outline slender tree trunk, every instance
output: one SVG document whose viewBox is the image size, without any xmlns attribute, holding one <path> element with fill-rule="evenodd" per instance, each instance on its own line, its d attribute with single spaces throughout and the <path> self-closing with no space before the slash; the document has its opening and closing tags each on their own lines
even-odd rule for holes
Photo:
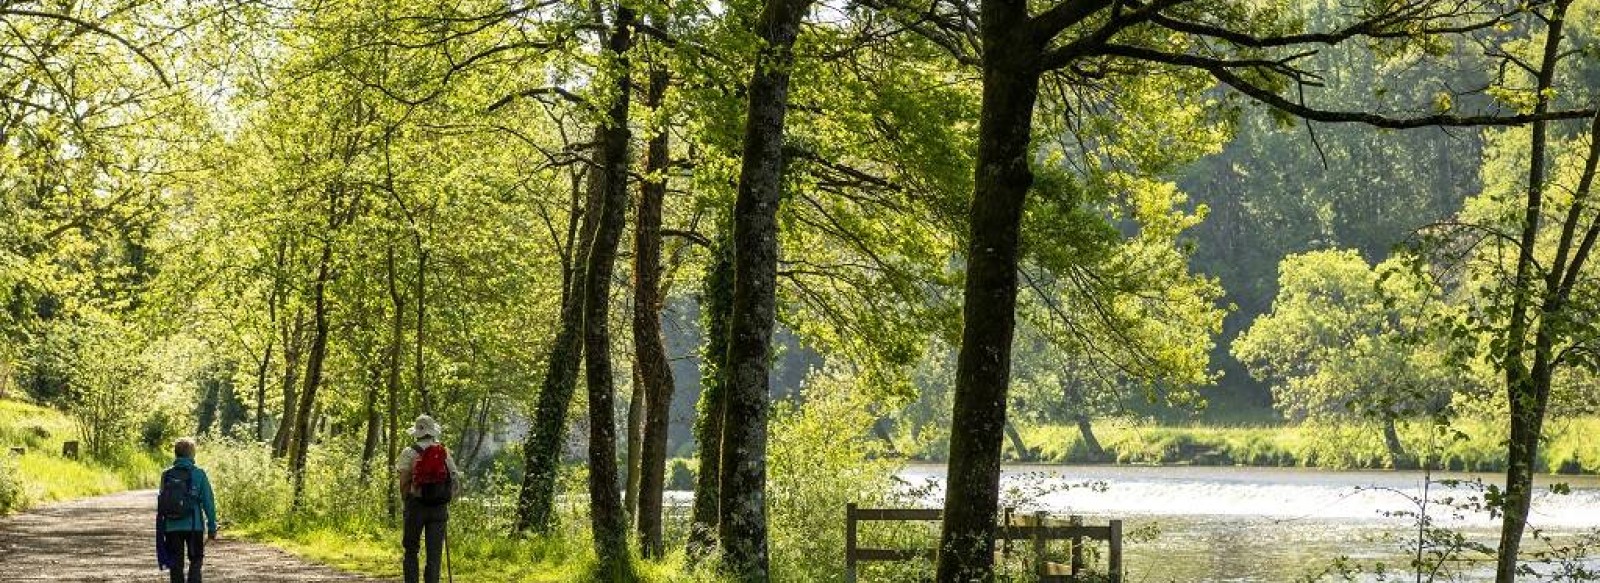
<svg viewBox="0 0 1600 583">
<path fill-rule="evenodd" d="M 632 392 L 625 421 L 626 439 L 626 451 L 624 469 L 624 505 L 626 513 L 630 516 L 637 517 L 639 492 L 641 480 L 642 454 L 642 444 L 645 416 L 646 389 L 639 377 L 637 368 L 633 371 L 631 388 Z"/>
<path fill-rule="evenodd" d="M 1390 459 L 1391 466 L 1395 469 L 1409 469 L 1411 464 L 1398 434 L 1395 420 L 1391 418 L 1384 420 L 1383 430 L 1386 449 Z"/>
<path fill-rule="evenodd" d="M 632 45 L 633 10 L 619 5 L 608 44 L 609 50 L 615 60 L 617 91 L 608 110 L 608 118 L 602 133 L 600 160 L 603 197 L 585 274 L 584 315 L 584 341 L 586 380 L 589 399 L 589 486 L 592 534 L 597 555 L 597 579 L 604 581 L 631 580 L 631 567 L 627 550 L 626 519 L 622 504 L 617 464 L 614 375 L 610 351 L 609 316 L 611 281 L 625 220 L 629 150 L 629 73 L 628 52 Z"/>
<path fill-rule="evenodd" d="M 426 334 L 426 278 L 428 259 L 428 253 L 418 232 L 416 243 L 418 256 L 417 261 L 417 275 L 415 287 L 416 305 L 416 324 L 414 366 L 415 381 L 423 412 L 433 415 L 437 413 L 426 382 L 424 350 Z"/>
<path fill-rule="evenodd" d="M 386 396 L 388 426 L 387 433 L 387 463 L 385 472 L 391 472 L 396 464 L 399 445 L 401 362 L 405 312 L 403 295 L 399 292 L 394 244 L 386 246 L 386 276 L 392 311 L 390 334 L 385 360 L 387 369 Z M 398 484 L 391 484 L 386 487 L 386 509 L 391 523 L 398 515 Z"/>
<path fill-rule="evenodd" d="M 662 333 L 661 320 L 664 299 L 661 292 L 662 216 L 667 183 L 666 171 L 670 163 L 669 134 L 663 127 L 648 142 L 645 164 L 645 180 L 641 186 L 636 215 L 634 258 L 634 291 L 633 336 L 635 345 L 636 377 L 645 399 L 637 521 L 642 553 L 650 559 L 664 556 L 662 520 L 666 455 L 670 407 L 675 385 Z M 660 108 L 670 81 L 669 73 L 662 67 L 652 67 L 645 103 L 652 111 Z"/>
<path fill-rule="evenodd" d="M 295 427 L 290 439 L 290 469 L 293 482 L 294 506 L 297 510 L 303 501 L 304 485 L 304 473 L 309 445 L 313 437 L 313 421 L 315 417 L 317 392 L 323 380 L 323 368 L 327 347 L 329 327 L 326 288 L 331 276 L 332 240 L 324 243 L 319 263 L 317 278 L 313 286 L 313 334 L 307 362 L 306 375 L 298 404 Z"/>
<path fill-rule="evenodd" d="M 382 425 L 378 407 L 378 395 L 382 386 L 382 370 L 381 366 L 372 367 L 371 378 L 365 391 L 364 408 L 364 416 L 365 428 L 361 461 L 361 481 L 365 484 L 370 482 L 373 462 L 376 456 Z"/>
<path fill-rule="evenodd" d="M 268 303 L 269 326 L 274 329 L 268 337 L 258 369 L 256 399 L 256 431 L 255 438 L 257 442 L 264 442 L 266 438 L 265 396 L 278 327 L 278 311 L 283 292 L 283 283 L 287 258 L 287 239 L 280 241 L 277 249 L 272 288 L 269 294 Z"/>
<path fill-rule="evenodd" d="M 576 230 L 576 237 L 570 237 L 563 263 L 563 288 L 559 326 L 548 355 L 546 372 L 524 445 L 525 476 L 519 496 L 516 531 L 543 534 L 550 532 L 555 524 L 554 506 L 563 439 L 566 431 L 568 410 L 575 390 L 582 351 L 581 339 L 585 282 L 577 265 L 588 258 L 602 194 L 600 173 L 592 170 L 587 173 L 587 194 L 584 195 L 583 175 L 575 174 L 572 179 L 572 196 L 569 208 L 569 235 L 573 233 L 575 224 L 581 220 L 582 226 Z"/>
<path fill-rule="evenodd" d="M 1094 433 L 1090 417 L 1081 414 L 1076 417 L 1076 423 L 1080 432 L 1080 436 L 1091 457 L 1095 461 L 1104 461 L 1108 458 L 1106 452 Z"/>
<path fill-rule="evenodd" d="M 1013 422 L 1007 421 L 1004 425 L 1004 431 L 1011 444 L 1016 453 L 1018 461 L 1027 462 L 1033 461 L 1031 453 L 1017 428 Z"/>
<path fill-rule="evenodd" d="M 720 460 L 726 399 L 728 340 L 728 324 L 732 308 L 733 266 L 731 227 L 725 223 L 719 230 L 711 252 L 711 263 L 704 281 L 700 305 L 705 337 L 701 363 L 702 384 L 698 407 L 699 413 L 695 427 L 699 462 L 691 512 L 692 520 L 687 550 L 692 560 L 698 560 L 706 556 L 715 548 L 720 514 Z"/>
<path fill-rule="evenodd" d="M 1027 35 L 1016 34 L 1027 24 L 1027 4 L 1021 0 L 984 0 L 981 10 L 983 53 L 983 87 L 974 196 L 971 203 L 961 347 L 958 356 L 953 412 L 952 430 L 938 580 L 942 583 L 962 583 L 993 578 L 994 532 L 998 502 L 1002 436 L 1006 422 L 1011 354 L 1014 334 L 1020 228 L 1025 196 L 1034 179 L 1029 165 L 1032 115 L 1038 92 L 1039 74 L 1035 60 L 1038 52 Z"/>
<path fill-rule="evenodd" d="M 266 437 L 265 395 L 272 360 L 274 345 L 274 340 L 269 338 L 258 367 L 257 376 L 255 411 L 256 423 L 255 438 L 257 442 L 264 442 Z"/>
<path fill-rule="evenodd" d="M 297 310 L 293 324 L 285 326 L 284 335 L 285 350 L 284 359 L 285 372 L 282 386 L 283 400 L 283 414 L 274 436 L 273 457 L 280 458 L 288 454 L 290 439 L 296 424 L 299 370 L 301 353 L 303 349 L 305 320 L 304 312 Z"/>
<path fill-rule="evenodd" d="M 1527 362 L 1528 311 L 1532 302 L 1535 262 L 1535 244 L 1539 232 L 1547 170 L 1548 121 L 1534 121 L 1531 130 L 1528 194 L 1523 220 L 1504 362 L 1511 421 L 1508 445 L 1508 463 L 1500 543 L 1497 552 L 1496 583 L 1513 583 L 1516 578 L 1521 542 L 1526 526 L 1532 495 L 1533 465 L 1536 459 L 1550 377 L 1546 327 L 1550 320 L 1541 320 L 1532 370 Z M 1550 106 L 1550 96 L 1561 51 L 1565 16 L 1571 0 L 1556 0 L 1552 5 L 1536 87 L 1535 114 L 1548 113 Z M 1552 273 L 1559 274 L 1560 266 L 1551 266 Z"/>
<path fill-rule="evenodd" d="M 722 446 L 719 532 L 725 567 L 740 581 L 765 581 L 769 579 L 765 487 L 771 334 L 774 326 L 778 231 L 776 215 L 782 196 L 784 161 L 782 151 L 794 42 L 811 2 L 807 0 L 767 0 L 756 28 L 765 45 L 760 49 L 750 85 L 742 164 L 734 213 L 734 285 L 729 337 L 728 376 Z"/>
</svg>

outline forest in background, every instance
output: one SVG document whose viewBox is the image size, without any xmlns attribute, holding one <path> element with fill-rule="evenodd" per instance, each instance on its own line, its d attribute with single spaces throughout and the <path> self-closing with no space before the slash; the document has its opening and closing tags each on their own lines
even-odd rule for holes
<svg viewBox="0 0 1600 583">
<path fill-rule="evenodd" d="M 803 2 L 668 3 L 54 0 L 0 3 L 0 393 L 70 414 L 89 456 L 111 463 L 192 434 L 216 438 L 226 499 L 260 535 L 294 541 L 390 529 L 396 501 L 384 478 L 415 414 L 439 417 L 485 501 L 478 549 L 493 557 L 511 532 L 537 534 L 531 565 L 611 579 L 694 571 L 708 553 L 738 580 L 809 580 L 802 558 L 831 551 L 828 518 L 850 501 L 901 500 L 893 469 L 907 457 L 951 464 L 941 581 L 988 573 L 1001 460 L 1467 469 L 1504 472 L 1505 540 L 1520 540 L 1534 473 L 1600 471 L 1594 442 L 1597 289 L 1588 260 L 1600 219 L 1590 199 L 1599 152 L 1600 2 L 1583 1 L 1163 2 Z M 687 516 L 674 518 L 664 500 L 668 483 L 695 491 Z M 1502 543 L 1495 553 L 1515 577 L 1517 544 Z"/>
</svg>

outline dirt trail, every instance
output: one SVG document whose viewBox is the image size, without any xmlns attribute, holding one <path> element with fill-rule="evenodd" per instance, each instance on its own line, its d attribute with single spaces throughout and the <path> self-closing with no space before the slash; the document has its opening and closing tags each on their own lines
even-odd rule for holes
<svg viewBox="0 0 1600 583">
<path fill-rule="evenodd" d="M 137 491 L 40 507 L 18 515 L 0 519 L 0 582 L 68 581 L 73 582 L 167 582 L 168 573 L 157 568 L 154 551 L 154 491 Z M 376 580 L 344 574 L 264 545 L 228 539 L 225 531 L 223 539 L 207 544 L 204 573 L 206 582 L 272 583 L 309 582 L 372 583 Z"/>
</svg>

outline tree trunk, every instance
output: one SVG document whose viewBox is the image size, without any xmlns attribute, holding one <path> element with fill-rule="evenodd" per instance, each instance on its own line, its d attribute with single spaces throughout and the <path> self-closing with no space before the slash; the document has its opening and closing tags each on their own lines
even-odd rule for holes
<svg viewBox="0 0 1600 583">
<path fill-rule="evenodd" d="M 636 215 L 634 259 L 634 297 L 633 332 L 638 386 L 643 388 L 645 410 L 642 437 L 637 525 L 642 554 L 648 558 L 664 557 L 662 520 L 666 455 L 670 407 L 675 386 L 661 328 L 661 315 L 664 300 L 661 289 L 662 217 L 667 184 L 666 172 L 670 163 L 669 133 L 662 127 L 648 142 L 645 164 L 645 180 L 641 186 Z M 660 108 L 671 78 L 666 70 L 657 66 L 651 70 L 645 105 L 653 110 Z"/>
<path fill-rule="evenodd" d="M 1090 416 L 1080 414 L 1076 418 L 1076 423 L 1080 432 L 1080 436 L 1092 460 L 1098 462 L 1107 460 L 1107 454 L 1093 432 Z"/>
<path fill-rule="evenodd" d="M 632 392 L 625 421 L 626 439 L 626 451 L 624 469 L 624 509 L 629 516 L 637 516 L 642 454 L 642 443 L 645 417 L 644 413 L 646 396 L 643 384 L 639 377 L 637 368 L 633 371 L 631 388 Z"/>
<path fill-rule="evenodd" d="M 982 3 L 983 87 L 974 196 L 971 204 L 961 346 L 958 356 L 952 426 L 947 488 L 937 580 L 943 583 L 961 583 L 992 578 L 994 531 L 998 501 L 1002 435 L 1006 421 L 1012 345 L 1014 336 L 1020 227 L 1026 194 L 1033 181 L 1030 165 L 1031 121 L 1038 90 L 1037 52 L 1026 36 L 1016 34 L 1027 22 L 1027 4 L 1020 0 L 986 0 Z"/>
<path fill-rule="evenodd" d="M 304 312 L 297 310 L 293 325 L 286 324 L 284 328 L 284 377 L 282 386 L 283 400 L 283 414 L 273 440 L 273 458 L 280 458 L 287 455 L 296 419 L 298 394 L 297 389 L 301 353 L 303 349 L 304 319 Z"/>
<path fill-rule="evenodd" d="M 392 243 L 386 247 L 386 277 L 392 310 L 390 334 L 385 363 L 387 368 L 386 393 L 388 427 L 387 434 L 387 463 L 385 473 L 392 472 L 397 460 L 399 444 L 401 359 L 404 328 L 404 300 L 398 289 L 395 249 Z M 391 522 L 397 517 L 399 492 L 397 483 L 386 487 L 386 513 Z"/>
<path fill-rule="evenodd" d="M 516 531 L 548 534 L 555 525 L 554 507 L 563 439 L 566 431 L 568 410 L 577 384 L 577 376 L 582 353 L 581 338 L 585 281 L 577 265 L 588 258 L 601 197 L 601 179 L 598 172 L 590 170 L 588 174 L 587 195 L 583 195 L 583 174 L 573 174 L 568 232 L 572 234 L 575 222 L 583 222 L 575 238 L 570 238 L 563 261 L 563 289 L 559 327 L 551 345 L 546 364 L 547 368 L 524 445 L 525 476 L 519 496 Z M 596 141 L 601 137 L 597 130 Z"/>
<path fill-rule="evenodd" d="M 372 376 L 365 392 L 364 407 L 365 430 L 361 458 L 361 480 L 363 484 L 370 483 L 373 463 L 379 442 L 382 423 L 378 409 L 378 394 L 382 386 L 383 372 L 381 366 L 372 367 Z"/>
<path fill-rule="evenodd" d="M 1510 413 L 1507 479 L 1503 501 L 1501 538 L 1497 553 L 1496 583 L 1513 583 L 1516 578 L 1521 543 L 1531 503 L 1533 471 L 1550 381 L 1547 327 L 1550 319 L 1541 319 L 1533 367 L 1529 370 L 1526 355 L 1529 310 L 1533 291 L 1533 271 L 1536 267 L 1535 244 L 1539 233 L 1547 169 L 1548 121 L 1534 121 L 1531 130 L 1528 194 L 1523 220 L 1506 344 L 1504 364 Z M 1571 0 L 1556 0 L 1552 6 L 1539 73 L 1537 77 L 1535 115 L 1549 112 L 1551 91 L 1560 57 L 1565 15 Z M 1559 274 L 1560 266 L 1550 266 L 1551 274 Z"/>
<path fill-rule="evenodd" d="M 743 158 L 734 212 L 734 273 L 721 465 L 719 533 L 725 568 L 740 581 L 766 581 L 769 577 L 765 488 L 771 334 L 774 326 L 778 231 L 776 214 L 781 201 L 784 163 L 782 151 L 794 42 L 811 0 L 767 0 L 756 28 L 765 44 L 760 50 L 749 88 L 749 104 L 743 144 Z"/>
<path fill-rule="evenodd" d="M 257 442 L 264 442 L 266 438 L 265 396 L 267 383 L 271 365 L 274 346 L 273 339 L 269 338 L 258 367 L 257 375 L 256 398 L 255 410 L 256 424 L 255 438 Z"/>
<path fill-rule="evenodd" d="M 585 275 L 583 332 L 590 419 L 588 452 L 592 534 L 597 555 L 597 578 L 603 581 L 622 581 L 631 579 L 625 517 L 618 478 L 614 402 L 615 393 L 608 321 L 611 283 L 619 242 L 625 225 L 629 148 L 629 67 L 627 54 L 632 45 L 632 9 L 619 6 L 607 45 L 616 63 L 617 92 L 608 110 L 608 118 L 602 132 L 600 159 L 603 197 Z"/>
<path fill-rule="evenodd" d="M 436 415 L 433 401 L 426 382 L 424 351 L 426 333 L 426 280 L 428 252 L 425 247 L 418 232 L 416 243 L 418 256 L 417 261 L 417 275 L 415 287 L 416 305 L 416 324 L 414 366 L 415 381 L 423 412 L 432 415 Z"/>
<path fill-rule="evenodd" d="M 327 348 L 329 325 L 327 312 L 326 289 L 330 276 L 333 242 L 329 241 L 324 243 L 319 263 L 317 278 L 313 286 L 313 334 L 307 362 L 306 375 L 299 400 L 294 430 L 290 439 L 290 470 L 293 481 L 293 506 L 298 509 L 303 501 L 304 485 L 304 473 L 308 448 L 313 436 L 313 414 L 316 410 L 316 395 L 323 378 L 323 366 Z"/>
<path fill-rule="evenodd" d="M 1411 464 L 1398 434 L 1395 421 L 1392 417 L 1384 420 L 1383 430 L 1386 449 L 1390 459 L 1391 467 L 1395 469 L 1410 469 Z"/>
<path fill-rule="evenodd" d="M 278 311 L 283 292 L 283 282 L 287 256 L 287 239 L 280 241 L 277 250 L 272 288 L 269 294 L 268 303 L 269 326 L 274 329 L 268 336 L 258 370 L 256 398 L 256 433 L 255 438 L 257 442 L 265 442 L 266 436 L 265 397 L 276 337 L 278 333 Z"/>
<path fill-rule="evenodd" d="M 731 227 L 724 221 L 711 250 L 711 262 L 703 286 L 700 306 L 705 336 L 701 362 L 701 390 L 698 407 L 699 413 L 695 428 L 699 463 L 691 512 L 692 520 L 687 549 L 692 561 L 704 558 L 715 548 L 720 512 L 720 460 L 726 399 L 728 340 L 728 324 L 732 308 L 733 264 Z"/>
<path fill-rule="evenodd" d="M 1004 425 L 1004 431 L 1012 446 L 1016 453 L 1017 460 L 1023 462 L 1028 462 L 1033 461 L 1031 454 L 1014 423 L 1007 421 Z"/>
</svg>

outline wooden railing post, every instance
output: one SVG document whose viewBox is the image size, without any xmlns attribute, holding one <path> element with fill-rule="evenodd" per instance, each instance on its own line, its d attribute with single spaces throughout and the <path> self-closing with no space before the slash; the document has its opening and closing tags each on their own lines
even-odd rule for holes
<svg viewBox="0 0 1600 583">
<path fill-rule="evenodd" d="M 1070 563 L 1071 574 L 1075 581 L 1081 573 L 1084 567 L 1083 538 L 1082 534 L 1083 522 L 1083 517 L 1076 515 L 1069 516 L 1069 524 L 1072 529 L 1071 546 L 1071 565 Z"/>
<path fill-rule="evenodd" d="M 857 504 L 852 502 L 847 505 L 846 528 L 846 573 L 845 577 L 846 583 L 856 583 L 857 577 L 857 559 L 856 555 L 857 543 Z"/>
<path fill-rule="evenodd" d="M 1048 574 L 1048 562 L 1046 558 L 1047 545 L 1045 537 L 1045 526 L 1047 513 L 1043 511 L 1035 511 L 1031 526 L 1035 527 L 1032 531 L 1033 535 L 1034 567 L 1038 575 L 1042 577 Z"/>
<path fill-rule="evenodd" d="M 1123 524 L 1121 520 L 1110 520 L 1110 527 L 1109 556 L 1110 583 L 1122 583 L 1124 575 L 1122 564 L 1123 549 L 1122 544 L 1122 530 Z"/>
<path fill-rule="evenodd" d="M 1012 548 L 1013 517 L 1014 511 L 1013 507 L 1008 506 L 1003 509 L 1001 530 L 1002 536 L 1002 557 L 1009 559 Z"/>
</svg>

